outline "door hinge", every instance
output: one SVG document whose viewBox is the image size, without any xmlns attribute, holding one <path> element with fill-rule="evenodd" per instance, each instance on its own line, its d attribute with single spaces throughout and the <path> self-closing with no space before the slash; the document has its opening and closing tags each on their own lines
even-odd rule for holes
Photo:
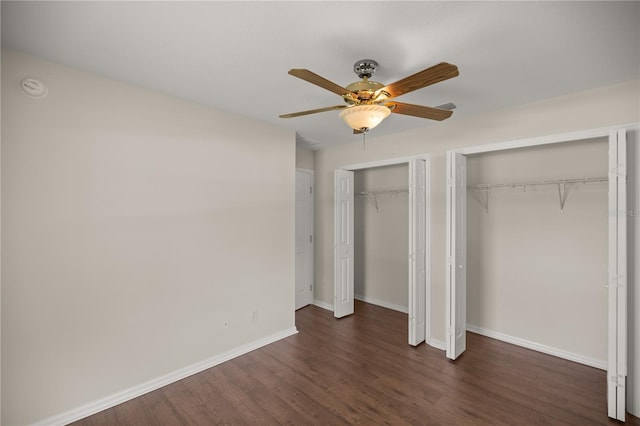
<svg viewBox="0 0 640 426">
<path fill-rule="evenodd" d="M 610 176 L 611 178 L 620 177 L 626 177 L 626 164 L 624 163 L 619 163 L 610 169 Z"/>
<path fill-rule="evenodd" d="M 622 284 L 624 281 L 624 276 L 622 275 L 618 275 L 610 278 L 610 281 L 607 283 L 605 283 L 605 288 L 613 287 L 614 288 L 622 288 L 625 286 Z"/>
<path fill-rule="evenodd" d="M 624 387 L 625 385 L 625 381 L 626 377 L 622 375 L 616 375 L 618 376 L 613 375 L 615 376 L 610 376 L 610 381 L 617 387 Z"/>
<path fill-rule="evenodd" d="M 314 193 L 313 192 L 313 188 L 311 186 L 310 188 L 310 194 Z"/>
<path fill-rule="evenodd" d="M 314 236 L 310 235 L 310 243 L 314 242 L 313 241 L 313 237 Z"/>
</svg>

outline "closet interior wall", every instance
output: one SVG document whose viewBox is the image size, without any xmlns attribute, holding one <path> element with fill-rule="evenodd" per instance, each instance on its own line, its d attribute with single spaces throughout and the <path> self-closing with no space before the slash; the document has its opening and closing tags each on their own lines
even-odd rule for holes
<svg viewBox="0 0 640 426">
<path fill-rule="evenodd" d="M 606 138 L 590 140 L 470 155 L 467 160 L 467 222 L 468 230 L 467 317 L 468 329 L 490 335 L 500 335 L 553 349 L 559 353 L 570 354 L 605 368 L 607 356 L 607 235 L 607 183 L 568 184 L 560 191 L 558 185 L 542 185 L 492 190 L 488 193 L 472 189 L 476 185 L 607 177 L 607 160 L 608 146 Z M 561 212 L 562 197 L 565 204 Z"/>
<path fill-rule="evenodd" d="M 354 259 L 354 294 L 356 299 L 407 313 L 408 306 L 408 164 L 397 164 L 354 171 L 354 240 L 355 244 Z"/>
</svg>

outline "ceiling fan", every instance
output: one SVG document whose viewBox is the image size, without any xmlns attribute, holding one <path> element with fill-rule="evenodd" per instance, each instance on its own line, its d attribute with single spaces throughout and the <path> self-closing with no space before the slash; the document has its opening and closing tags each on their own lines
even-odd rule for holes
<svg viewBox="0 0 640 426">
<path fill-rule="evenodd" d="M 452 114 L 451 107 L 456 108 L 453 104 L 441 105 L 446 108 L 430 107 L 399 102 L 392 99 L 402 95 L 457 76 L 459 72 L 457 66 L 443 62 L 421 71 L 388 85 L 369 80 L 379 65 L 375 60 L 364 59 L 354 63 L 354 71 L 362 80 L 343 87 L 328 80 L 306 69 L 291 69 L 288 73 L 293 76 L 297 77 L 341 96 L 346 104 L 280 115 L 279 118 L 288 118 L 341 109 L 340 116 L 356 133 L 365 133 L 376 126 L 392 113 L 407 115 L 440 121 L 449 118 Z"/>
</svg>

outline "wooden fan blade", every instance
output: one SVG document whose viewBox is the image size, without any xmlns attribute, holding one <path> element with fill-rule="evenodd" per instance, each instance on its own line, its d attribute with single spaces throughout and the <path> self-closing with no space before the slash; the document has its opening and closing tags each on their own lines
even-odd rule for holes
<svg viewBox="0 0 640 426">
<path fill-rule="evenodd" d="M 328 107 L 298 112 L 287 114 L 280 115 L 279 118 L 290 118 L 317 113 L 329 111 L 342 109 L 347 108 L 347 105 L 338 105 L 334 106 Z"/>
<path fill-rule="evenodd" d="M 386 103 L 386 106 L 390 107 L 392 113 L 407 115 L 441 121 L 450 117 L 454 113 L 450 110 L 440 109 L 431 107 L 395 102 Z"/>
<path fill-rule="evenodd" d="M 379 93 L 383 91 L 389 93 L 390 99 L 430 85 L 458 76 L 459 72 L 457 66 L 443 62 L 388 85 L 376 92 Z"/>
<path fill-rule="evenodd" d="M 351 94 L 352 92 L 306 69 L 292 69 L 287 72 L 291 75 L 316 85 L 320 87 L 335 93 L 341 96 Z"/>
</svg>

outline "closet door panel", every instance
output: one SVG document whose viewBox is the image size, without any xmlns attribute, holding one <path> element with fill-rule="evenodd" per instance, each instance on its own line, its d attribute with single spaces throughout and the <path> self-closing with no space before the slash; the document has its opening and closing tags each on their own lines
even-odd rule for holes
<svg viewBox="0 0 640 426">
<path fill-rule="evenodd" d="M 627 221 L 626 195 L 627 187 L 626 158 L 626 131 L 622 129 L 617 131 L 612 131 L 609 137 L 609 270 L 608 293 L 608 360 L 607 375 L 608 413 L 609 417 L 624 421 L 626 410 L 627 343 Z"/>
<path fill-rule="evenodd" d="M 416 159 L 410 162 L 409 173 L 409 294 L 409 344 L 416 346 L 425 340 L 426 330 L 426 201 L 426 160 Z"/>
<path fill-rule="evenodd" d="M 466 347 L 466 190 L 466 157 L 458 153 L 448 153 L 447 170 L 448 181 L 447 186 L 447 268 L 446 309 L 447 333 L 446 356 L 451 359 L 455 359 L 465 351 Z"/>
<path fill-rule="evenodd" d="M 354 210 L 354 172 L 344 170 L 336 170 L 334 178 L 335 190 L 334 245 L 334 316 L 340 318 L 354 313 Z"/>
</svg>

